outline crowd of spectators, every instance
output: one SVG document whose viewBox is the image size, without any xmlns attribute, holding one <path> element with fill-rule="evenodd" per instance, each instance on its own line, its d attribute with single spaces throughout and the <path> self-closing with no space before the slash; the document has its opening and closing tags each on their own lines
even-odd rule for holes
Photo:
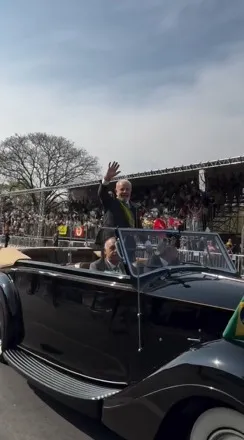
<svg viewBox="0 0 244 440">
<path fill-rule="evenodd" d="M 135 186 L 133 190 L 133 201 L 136 205 L 141 215 L 143 224 L 148 227 L 157 216 L 166 220 L 171 217 L 177 218 L 182 221 L 184 229 L 193 230 L 205 230 L 208 226 L 211 230 L 211 221 L 220 212 L 225 211 L 229 213 L 243 202 L 244 173 L 239 173 L 228 178 L 223 174 L 209 177 L 206 186 L 206 191 L 200 191 L 197 179 L 189 179 L 181 180 L 179 184 L 173 178 L 165 184 L 163 183 L 149 187 L 143 186 Z M 8 224 L 11 235 L 37 235 L 38 225 L 42 219 L 42 226 L 43 235 L 47 237 L 54 236 L 58 226 L 63 225 L 67 226 L 68 234 L 72 235 L 73 227 L 82 225 L 85 229 L 87 238 L 93 238 L 102 223 L 102 208 L 97 199 L 89 200 L 71 200 L 57 210 L 47 214 L 42 218 L 32 207 L 28 208 L 21 203 L 21 199 L 16 203 L 14 197 L 5 205 L 1 206 L 1 226 Z"/>
</svg>

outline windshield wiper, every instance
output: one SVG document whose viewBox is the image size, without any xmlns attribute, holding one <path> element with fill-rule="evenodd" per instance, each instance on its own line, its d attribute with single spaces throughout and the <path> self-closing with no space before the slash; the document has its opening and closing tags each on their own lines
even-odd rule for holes
<svg viewBox="0 0 244 440">
<path fill-rule="evenodd" d="M 156 276 L 154 279 L 149 282 L 148 287 L 152 287 L 159 283 L 161 284 L 161 282 L 166 281 L 171 281 L 176 284 L 180 284 L 184 286 L 186 288 L 190 288 L 191 286 L 185 282 L 182 278 L 178 277 L 176 278 L 171 275 L 173 275 L 171 269 L 166 269 L 165 267 L 165 272 L 167 272 L 163 275 L 161 274 Z"/>
<path fill-rule="evenodd" d="M 179 277 L 176 278 L 172 276 L 172 272 L 169 268 L 166 273 L 168 275 L 166 276 L 161 276 L 160 279 L 161 281 L 166 280 L 168 279 L 173 281 L 177 283 L 177 284 L 181 284 L 185 287 L 188 288 L 191 286 L 188 284 L 183 280 Z"/>
</svg>

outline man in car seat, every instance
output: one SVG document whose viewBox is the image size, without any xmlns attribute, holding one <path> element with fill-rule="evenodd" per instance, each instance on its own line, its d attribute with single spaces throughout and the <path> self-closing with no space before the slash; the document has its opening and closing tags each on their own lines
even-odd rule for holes
<svg viewBox="0 0 244 440">
<path fill-rule="evenodd" d="M 99 259 L 96 261 L 91 263 L 90 265 L 90 269 L 94 271 L 113 272 L 122 273 L 124 274 L 125 272 L 123 264 L 121 261 L 117 252 L 116 245 L 116 238 L 114 237 L 110 237 L 112 238 L 108 238 L 105 242 L 104 249 L 104 256 Z"/>
<path fill-rule="evenodd" d="M 166 241 L 162 240 L 158 243 L 157 250 L 153 255 L 149 256 L 147 263 L 146 262 L 145 272 L 147 272 L 153 269 L 159 268 L 162 266 L 166 266 L 175 265 L 179 264 L 179 261 L 178 252 L 175 246 L 169 245 Z"/>
</svg>

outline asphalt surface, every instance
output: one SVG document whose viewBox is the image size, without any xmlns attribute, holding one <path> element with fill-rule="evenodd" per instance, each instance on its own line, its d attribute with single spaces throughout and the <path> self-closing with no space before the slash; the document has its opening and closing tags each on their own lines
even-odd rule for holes
<svg viewBox="0 0 244 440">
<path fill-rule="evenodd" d="M 27 381 L 7 365 L 0 364 L 0 439 L 3 440 L 122 440 L 100 424 L 75 412 L 52 400 L 44 394 L 35 391 L 28 385 Z"/>
</svg>

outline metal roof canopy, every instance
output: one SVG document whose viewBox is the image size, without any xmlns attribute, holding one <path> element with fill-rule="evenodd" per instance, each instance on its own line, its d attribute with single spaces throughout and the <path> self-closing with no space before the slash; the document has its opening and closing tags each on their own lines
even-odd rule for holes
<svg viewBox="0 0 244 440">
<path fill-rule="evenodd" d="M 239 164 L 244 164 L 244 156 L 239 156 L 231 158 L 198 163 L 189 165 L 169 168 L 164 168 L 166 169 L 139 173 L 120 176 L 116 179 L 114 181 L 121 179 L 127 179 L 132 180 L 150 177 L 163 176 L 163 175 L 174 174 L 183 172 L 196 171 L 202 169 L 206 169 Z M 79 183 L 67 184 L 65 185 L 28 189 L 12 191 L 4 191 L 0 193 L 0 197 L 5 195 L 12 196 L 30 193 L 40 193 L 53 191 L 58 190 L 68 190 L 73 189 L 84 188 L 94 186 L 99 184 L 99 180 L 77 184 Z"/>
</svg>

